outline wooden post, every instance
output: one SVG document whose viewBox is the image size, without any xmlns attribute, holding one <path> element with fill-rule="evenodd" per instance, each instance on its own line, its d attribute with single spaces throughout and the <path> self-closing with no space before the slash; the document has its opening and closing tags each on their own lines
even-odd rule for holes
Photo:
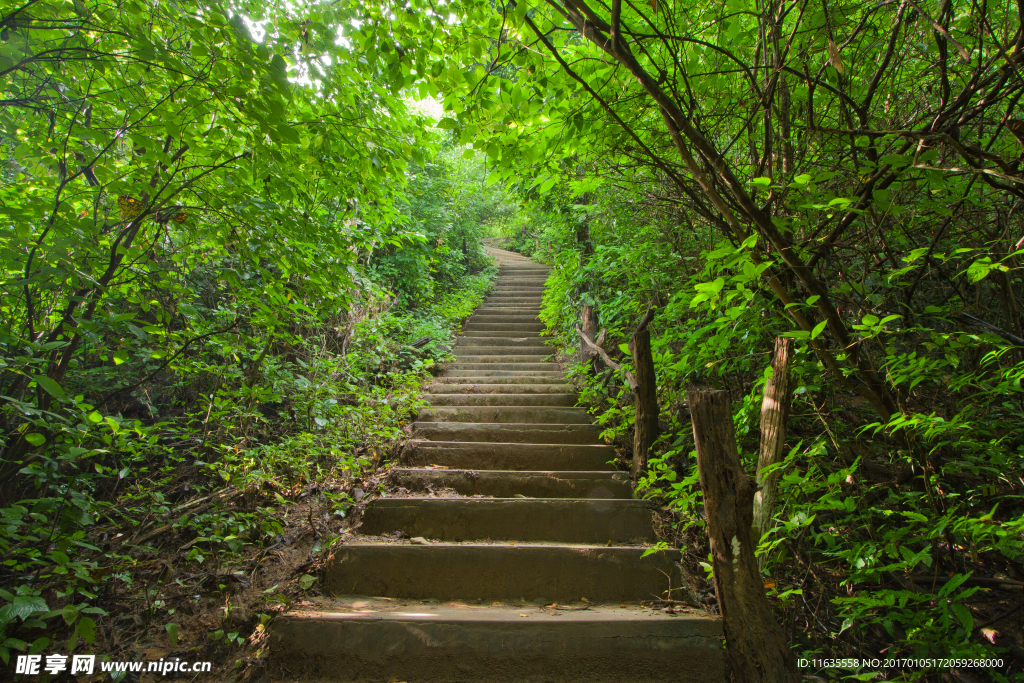
<svg viewBox="0 0 1024 683">
<path fill-rule="evenodd" d="M 657 388 L 655 370 L 651 348 L 650 333 L 645 327 L 653 315 L 649 314 L 633 336 L 630 345 L 633 355 L 635 375 L 637 386 L 635 390 L 635 414 L 633 456 L 631 471 L 631 477 L 635 482 L 645 467 L 649 450 L 658 436 L 658 423 L 659 411 L 657 399 Z"/>
<path fill-rule="evenodd" d="M 769 530 L 776 498 L 779 475 L 777 471 L 764 476 L 762 471 L 770 465 L 783 462 L 784 454 L 784 445 L 786 434 L 786 425 L 791 397 L 790 374 L 793 346 L 793 338 L 778 337 L 775 344 L 775 353 L 772 365 L 772 376 L 765 385 L 760 424 L 761 439 L 756 478 L 759 490 L 755 493 L 753 507 L 753 529 L 755 542 L 759 542 L 761 537 Z M 759 569 L 764 570 L 765 557 L 759 559 Z"/>
<path fill-rule="evenodd" d="M 800 680 L 795 659 L 772 612 L 758 569 L 751 532 L 754 482 L 743 470 L 738 455 L 728 392 L 695 390 L 688 393 L 688 402 L 692 418 L 700 482 L 704 496 L 704 506 L 710 542 L 715 589 L 727 643 L 727 657 L 735 680 L 745 683 L 796 683 Z"/>
<path fill-rule="evenodd" d="M 580 313 L 580 328 L 583 334 L 590 342 L 594 342 L 597 328 L 592 305 L 584 305 Z M 598 355 L 592 345 L 581 339 L 580 342 L 580 357 L 582 362 L 589 364 L 596 359 Z"/>
</svg>

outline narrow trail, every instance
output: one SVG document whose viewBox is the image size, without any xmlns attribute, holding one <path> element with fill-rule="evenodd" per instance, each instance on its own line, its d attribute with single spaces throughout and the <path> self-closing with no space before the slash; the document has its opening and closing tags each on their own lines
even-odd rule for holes
<svg viewBox="0 0 1024 683">
<path fill-rule="evenodd" d="M 275 621 L 272 638 L 274 665 L 294 680 L 476 682 L 570 681 L 595 682 L 725 680 L 720 621 L 694 609 L 670 613 L 640 606 L 682 585 L 678 551 L 665 551 L 643 558 L 644 547 L 655 541 L 649 504 L 632 498 L 628 475 L 613 470 L 611 447 L 598 441 L 599 427 L 593 425 L 545 343 L 538 314 L 548 269 L 516 254 L 488 246 L 501 265 L 494 291 L 468 322 L 456 344 L 456 359 L 429 388 L 430 409 L 421 412 L 394 478 L 410 494 L 378 499 L 367 504 L 358 537 L 339 547 L 323 578 L 324 594 L 335 596 L 306 603 Z"/>
</svg>

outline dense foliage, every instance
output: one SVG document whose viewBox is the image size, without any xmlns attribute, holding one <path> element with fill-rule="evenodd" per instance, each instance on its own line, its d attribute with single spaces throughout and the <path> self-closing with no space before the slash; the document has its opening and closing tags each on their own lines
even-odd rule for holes
<svg viewBox="0 0 1024 683">
<path fill-rule="evenodd" d="M 775 337 L 796 338 L 796 386 L 776 525 L 760 541 L 779 614 L 798 652 L 858 656 L 1012 656 L 1024 644 L 1009 587 L 1024 579 L 1022 283 L 1019 276 L 1024 122 L 1016 113 L 1024 87 L 1022 9 L 1012 3 L 767 1 L 591 3 L 582 0 L 272 5 L 37 0 L 3 7 L 0 34 L 4 168 L 0 193 L 2 476 L 5 606 L 0 609 L 7 649 L 29 647 L 27 634 L 61 612 L 75 637 L 90 637 L 98 582 L 128 581 L 96 564 L 93 528 L 134 535 L 175 514 L 174 504 L 222 481 L 279 495 L 337 469 L 355 472 L 370 466 L 414 402 L 421 371 L 444 356 L 448 332 L 488 283 L 477 241 L 486 225 L 501 227 L 519 250 L 554 264 L 543 317 L 565 350 L 576 348 L 579 309 L 594 305 L 607 347 L 628 364 L 627 338 L 650 307 L 663 431 L 638 490 L 673 512 L 668 542 L 686 545 L 695 569 L 707 553 L 685 398 L 687 387 L 713 385 L 731 391 L 738 437 L 752 473 L 760 399 Z M 250 516 L 179 517 L 200 542 L 189 560 L 275 535 L 273 515 L 256 506 Z M 629 446 L 631 398 L 612 371 L 580 367 L 576 377 L 609 438 Z M 410 93 L 442 99 L 444 140 L 404 104 Z M 907 667 L 886 674 L 911 678 L 931 673 Z M 407 343 L 432 337 L 418 356 Z"/>
<path fill-rule="evenodd" d="M 503 192 L 483 190 L 480 163 L 465 158 L 402 99 L 403 74 L 393 51 L 372 52 L 343 9 L 315 8 L 297 16 L 284 6 L 255 5 L 227 11 L 202 4 L 74 1 L 5 5 L 0 40 L 2 182 L 0 186 L 0 318 L 0 550 L 0 659 L 7 663 L 12 650 L 39 652 L 60 643 L 92 642 L 108 608 L 123 599 L 143 625 L 177 620 L 160 594 L 171 573 L 153 582 L 151 545 L 186 539 L 177 559 L 194 568 L 196 599 L 251 544 L 265 546 L 282 537 L 281 505 L 332 480 L 356 478 L 379 467 L 420 402 L 418 395 L 431 367 L 448 357 L 454 330 L 485 294 L 495 273 L 478 246 L 485 220 L 502 210 Z M 351 498 L 335 486 L 334 503 L 342 516 Z M 229 493 L 242 503 L 222 507 Z"/>
</svg>

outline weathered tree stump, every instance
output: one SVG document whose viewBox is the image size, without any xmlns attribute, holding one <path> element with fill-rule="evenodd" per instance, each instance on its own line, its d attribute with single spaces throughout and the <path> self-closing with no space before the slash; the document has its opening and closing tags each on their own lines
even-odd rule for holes
<svg viewBox="0 0 1024 683">
<path fill-rule="evenodd" d="M 744 683 L 795 683 L 800 680 L 795 659 L 774 616 L 764 591 L 755 554 L 756 546 L 751 536 L 754 481 L 743 471 L 738 455 L 728 392 L 697 390 L 688 392 L 688 402 L 692 418 L 700 480 L 710 542 L 715 589 L 727 643 L 727 658 L 736 681 Z"/>
<path fill-rule="evenodd" d="M 634 333 L 630 345 L 633 355 L 636 384 L 635 395 L 635 414 L 633 456 L 631 470 L 631 475 L 634 481 L 638 478 L 646 465 L 648 452 L 658 436 L 658 425 L 659 411 L 657 399 L 657 385 L 649 331 L 646 328 L 646 322 Z"/>
<path fill-rule="evenodd" d="M 593 348 L 593 344 L 597 331 L 596 321 L 592 306 L 588 304 L 583 306 L 579 316 L 580 326 L 582 333 L 591 344 L 589 344 L 583 339 L 580 340 L 580 358 L 583 363 L 590 364 L 598 357 L 597 351 Z"/>
<path fill-rule="evenodd" d="M 756 479 L 759 489 L 754 495 L 753 518 L 754 539 L 757 543 L 770 527 L 776 498 L 779 475 L 777 471 L 764 476 L 763 471 L 771 465 L 782 462 L 784 455 L 784 445 L 786 434 L 786 425 L 791 397 L 790 374 L 794 339 L 779 337 L 776 341 L 774 358 L 772 364 L 772 376 L 765 385 L 761 414 L 760 427 L 761 437 Z M 764 570 L 764 557 L 759 562 L 759 569 Z"/>
</svg>

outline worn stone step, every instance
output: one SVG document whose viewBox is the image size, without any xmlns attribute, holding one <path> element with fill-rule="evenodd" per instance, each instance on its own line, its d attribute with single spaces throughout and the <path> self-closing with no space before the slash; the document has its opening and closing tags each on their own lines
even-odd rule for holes
<svg viewBox="0 0 1024 683">
<path fill-rule="evenodd" d="M 530 371 L 512 370 L 483 370 L 473 369 L 455 370 L 449 367 L 445 371 L 444 379 L 456 379 L 462 377 L 483 377 L 506 378 L 520 378 L 526 381 L 531 377 L 541 380 L 554 380 L 563 381 L 565 376 L 564 372 L 560 370 Z"/>
<path fill-rule="evenodd" d="M 500 282 L 490 290 L 489 295 L 500 294 L 529 293 L 530 295 L 542 296 L 545 290 L 545 286 L 543 282 L 531 283 L 504 283 Z"/>
<path fill-rule="evenodd" d="M 487 394 L 483 393 L 465 393 L 461 394 L 449 393 L 430 393 L 423 396 L 432 406 L 544 406 L 575 407 L 577 402 L 577 395 L 573 393 L 524 393 L 520 394 L 506 393 Z"/>
<path fill-rule="evenodd" d="M 514 370 L 523 371 L 560 371 L 561 367 L 560 364 L 552 362 L 470 362 L 458 361 L 446 365 L 446 369 L 455 370 L 494 371 L 500 371 L 505 370 L 510 371 Z"/>
<path fill-rule="evenodd" d="M 531 296 L 542 296 L 545 290 L 543 284 L 534 286 L 526 285 L 504 286 L 500 284 L 489 292 L 489 296 L 502 296 L 500 295 L 517 296 L 523 294 Z"/>
<path fill-rule="evenodd" d="M 478 364 L 483 363 L 509 364 L 514 363 L 526 363 L 530 364 L 552 362 L 553 358 L 553 352 L 531 354 L 510 352 L 495 354 L 475 354 L 470 351 L 456 348 L 455 355 L 459 364 L 472 363 Z"/>
<path fill-rule="evenodd" d="M 539 322 L 537 314 L 509 314 L 493 312 L 486 313 L 476 313 L 468 320 L 471 322 L 509 322 L 522 323 Z"/>
<path fill-rule="evenodd" d="M 538 344 L 527 345 L 526 343 L 516 346 L 461 346 L 457 345 L 452 349 L 461 362 L 513 362 L 513 356 L 516 362 L 544 362 L 551 361 L 555 352 L 554 348 Z M 492 358 L 486 361 L 470 358 L 474 356 L 479 357 L 487 356 Z"/>
<path fill-rule="evenodd" d="M 431 382 L 439 384 L 535 384 L 549 385 L 565 383 L 564 373 L 559 372 L 553 373 L 518 373 L 510 371 L 487 375 L 465 371 L 471 374 L 457 375 L 442 375 L 434 378 Z"/>
<path fill-rule="evenodd" d="M 347 599 L 343 604 L 324 600 L 318 610 L 306 606 L 273 619 L 269 632 L 271 678 L 293 680 L 298 676 L 318 680 L 357 683 L 404 681 L 419 683 L 725 683 L 726 674 L 721 621 L 694 611 L 669 615 L 659 611 L 596 606 L 579 612 L 540 608 L 463 606 L 420 604 L 380 606 L 364 599 Z"/>
<path fill-rule="evenodd" d="M 652 601 L 661 598 L 681 599 L 680 589 L 683 584 L 679 566 L 680 554 L 674 550 L 655 553 L 644 558 L 644 548 L 542 545 L 444 544 L 417 545 L 349 543 L 338 547 L 325 569 L 323 591 L 335 595 L 366 595 L 404 599 L 434 599 L 446 601 L 542 601 L 546 603 L 578 603 L 585 599 L 591 603 Z"/>
<path fill-rule="evenodd" d="M 436 381 L 427 386 L 429 394 L 554 394 L 573 393 L 572 385 L 561 383 L 495 383 L 484 381 L 479 382 L 442 383 Z M 492 378 L 484 378 L 488 380 Z"/>
<path fill-rule="evenodd" d="M 453 432 L 420 429 L 416 431 L 417 440 L 408 442 L 402 453 L 401 462 L 406 466 L 421 467 L 436 465 L 454 468 L 489 470 L 524 471 L 558 470 L 563 471 L 614 471 L 615 452 L 611 446 L 595 444 L 593 438 L 587 443 L 489 443 L 474 441 L 451 441 L 441 440 L 449 437 L 466 439 L 481 435 L 461 430 Z M 534 438 L 574 438 L 572 434 L 534 434 Z M 493 434 L 498 436 L 521 438 L 530 434 Z M 585 433 L 574 436 L 581 440 L 593 436 Z M 484 435 L 492 434 L 496 430 L 486 430 Z M 438 437 L 435 441 L 426 440 L 432 437 Z"/>
<path fill-rule="evenodd" d="M 474 335 L 478 332 L 491 331 L 499 331 L 505 333 L 510 336 L 524 336 L 530 332 L 539 333 L 543 330 L 543 324 L 539 322 L 500 323 L 468 322 L 463 327 L 463 332 L 469 335 Z"/>
<path fill-rule="evenodd" d="M 538 355 L 542 357 L 553 356 L 555 349 L 541 344 L 523 341 L 514 344 L 502 345 L 483 344 L 475 345 L 456 345 L 454 350 L 458 356 L 487 355 Z"/>
<path fill-rule="evenodd" d="M 487 317 L 503 315 L 525 316 L 532 319 L 525 322 L 542 322 L 539 317 L 541 311 L 539 307 L 529 308 L 514 304 L 506 306 L 500 305 L 488 306 L 486 310 L 478 309 L 476 313 L 469 319 L 465 322 L 470 322 L 479 315 L 481 317 Z"/>
<path fill-rule="evenodd" d="M 505 330 L 469 330 L 464 333 L 463 337 L 477 338 L 481 339 L 485 338 L 494 339 L 518 339 L 531 337 L 535 339 L 547 339 L 540 332 L 535 330 L 522 332 Z"/>
<path fill-rule="evenodd" d="M 535 304 L 539 305 L 543 302 L 540 294 L 501 293 L 499 294 L 492 294 L 486 297 L 484 301 L 485 304 L 498 303 L 513 303 L 518 305 L 531 304 Z"/>
<path fill-rule="evenodd" d="M 369 536 L 391 534 L 399 531 L 410 536 L 447 541 L 496 540 L 594 544 L 651 542 L 655 540 L 652 522 L 652 507 L 647 501 L 606 499 L 454 498 L 382 498 L 371 501 L 364 507 L 360 532 Z"/>
<path fill-rule="evenodd" d="M 507 299 L 520 300 L 524 302 L 529 301 L 537 301 L 539 304 L 544 297 L 544 290 L 539 290 L 519 291 L 509 291 L 511 290 L 498 291 L 492 290 L 486 297 L 484 301 L 492 299 Z"/>
<path fill-rule="evenodd" d="M 478 314 L 504 313 L 517 314 L 517 313 L 537 315 L 541 311 L 541 306 L 527 306 L 511 304 L 510 305 L 492 306 L 482 306 L 476 309 L 475 313 Z"/>
<path fill-rule="evenodd" d="M 416 417 L 420 421 L 458 422 L 515 423 L 531 422 L 555 424 L 589 424 L 592 420 L 586 409 L 573 407 L 533 407 L 502 405 L 500 406 L 441 406 L 421 410 Z"/>
<path fill-rule="evenodd" d="M 467 346 L 471 347 L 475 346 L 500 347 L 534 347 L 543 348 L 553 352 L 553 347 L 545 346 L 544 342 L 552 338 L 537 335 L 521 336 L 493 337 L 471 335 L 473 336 L 461 336 L 457 338 L 456 343 L 457 347 Z"/>
<path fill-rule="evenodd" d="M 542 449 L 550 445 L 574 445 L 601 448 L 600 452 L 610 454 L 604 460 L 611 459 L 612 448 L 599 440 L 603 427 L 592 424 L 569 424 L 442 422 L 419 421 L 413 423 L 413 443 L 434 442 L 487 443 L 481 447 L 483 451 L 493 451 L 497 456 L 500 448 L 505 447 L 514 452 L 518 449 L 525 455 L 529 449 L 519 445 L 530 444 Z M 575 467 L 542 466 L 525 469 L 607 469 L 604 467 Z M 523 469 L 518 467 L 512 468 L 495 465 L 494 469 Z M 476 467 L 476 465 L 458 465 L 465 467 Z M 460 444 L 445 444 L 454 447 Z"/>
<path fill-rule="evenodd" d="M 607 498 L 628 499 L 633 496 L 628 473 L 601 471 L 563 471 L 456 469 L 429 468 L 394 468 L 389 475 L 393 483 L 410 491 L 419 492 L 441 489 L 451 489 L 459 494 L 468 496 L 479 495 L 501 498 L 509 498 L 522 496 L 537 498 Z"/>
</svg>

